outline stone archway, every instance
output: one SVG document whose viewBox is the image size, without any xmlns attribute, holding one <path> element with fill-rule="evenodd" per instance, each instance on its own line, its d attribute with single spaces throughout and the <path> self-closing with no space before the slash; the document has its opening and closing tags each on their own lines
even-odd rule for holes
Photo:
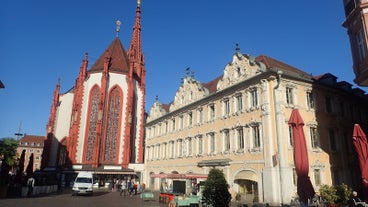
<svg viewBox="0 0 368 207">
<path fill-rule="evenodd" d="M 241 194 L 241 199 L 242 203 L 248 203 L 259 202 L 258 191 L 258 187 L 257 176 L 254 172 L 246 170 L 245 170 L 238 172 L 234 178 L 234 183 L 238 184 L 239 188 L 237 193 Z"/>
</svg>

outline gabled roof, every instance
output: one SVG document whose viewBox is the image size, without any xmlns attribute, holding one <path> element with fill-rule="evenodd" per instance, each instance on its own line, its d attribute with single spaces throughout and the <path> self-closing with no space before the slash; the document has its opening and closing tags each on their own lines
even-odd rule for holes
<svg viewBox="0 0 368 207">
<path fill-rule="evenodd" d="M 43 147 L 45 138 L 45 136 L 28 135 L 24 135 L 21 139 L 20 141 L 20 145 L 23 146 L 25 146 L 24 143 L 28 143 L 27 147 L 28 146 L 34 146 Z M 40 145 L 37 145 L 38 144 Z"/>
<path fill-rule="evenodd" d="M 109 46 L 93 65 L 89 70 L 88 72 L 99 72 L 103 71 L 104 67 L 104 62 L 106 57 L 110 58 L 110 62 L 108 68 L 109 72 L 126 73 L 130 72 L 129 71 L 129 60 L 125 51 L 119 38 L 117 36 Z"/>
<path fill-rule="evenodd" d="M 211 81 L 203 84 L 203 87 L 207 88 L 210 94 L 211 94 L 217 91 L 217 85 L 220 79 L 221 80 L 223 76 L 224 75 L 221 75 Z"/>
<path fill-rule="evenodd" d="M 303 75 L 311 76 L 311 75 L 305 72 L 287 64 L 280 61 L 272 58 L 268 56 L 264 55 L 261 55 L 257 57 L 256 60 L 265 64 L 266 68 L 278 68 L 286 70 L 300 74 L 305 74 Z"/>
</svg>

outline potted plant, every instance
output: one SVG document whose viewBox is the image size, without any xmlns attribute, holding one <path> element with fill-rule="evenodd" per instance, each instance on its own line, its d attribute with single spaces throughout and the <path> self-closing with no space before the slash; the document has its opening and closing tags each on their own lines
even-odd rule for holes
<svg viewBox="0 0 368 207">
<path fill-rule="evenodd" d="M 339 197 L 337 193 L 337 189 L 333 186 L 325 185 L 321 185 L 323 186 L 320 186 L 319 190 L 322 201 L 329 206 L 337 206 L 337 202 L 339 198 Z"/>
<path fill-rule="evenodd" d="M 336 185 L 336 190 L 338 197 L 337 203 L 341 204 L 345 206 L 347 205 L 349 200 L 352 193 L 352 189 L 350 187 L 343 183 L 344 184 L 341 184 L 337 186 Z"/>
</svg>

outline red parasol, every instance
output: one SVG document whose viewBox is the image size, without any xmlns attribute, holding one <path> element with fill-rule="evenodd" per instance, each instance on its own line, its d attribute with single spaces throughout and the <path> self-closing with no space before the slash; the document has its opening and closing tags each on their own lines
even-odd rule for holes
<svg viewBox="0 0 368 207">
<path fill-rule="evenodd" d="M 298 110 L 294 108 L 290 117 L 289 124 L 292 129 L 293 140 L 294 154 L 294 162 L 297 175 L 297 191 L 299 198 L 301 202 L 307 203 L 308 199 L 312 198 L 315 194 L 313 186 L 308 175 L 309 173 L 309 166 L 308 155 L 305 137 L 303 127 L 304 123 Z"/>
<path fill-rule="evenodd" d="M 356 151 L 358 155 L 359 162 L 362 179 L 362 187 L 363 187 L 361 196 L 364 200 L 368 199 L 368 148 L 368 144 L 366 136 L 359 124 L 355 124 L 354 126 L 352 139 L 353 137 L 353 143 L 355 147 Z"/>
</svg>

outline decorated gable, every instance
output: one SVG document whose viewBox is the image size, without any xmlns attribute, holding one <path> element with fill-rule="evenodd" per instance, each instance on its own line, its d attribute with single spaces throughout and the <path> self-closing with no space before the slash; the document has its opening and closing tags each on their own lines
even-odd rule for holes
<svg viewBox="0 0 368 207">
<path fill-rule="evenodd" d="M 202 98 L 209 95 L 209 92 L 207 88 L 203 87 L 203 84 L 193 78 L 193 77 L 188 76 L 184 78 L 183 79 L 182 84 L 177 91 L 173 102 L 170 107 L 170 111 L 173 111 L 184 106 L 189 104 Z"/>
<path fill-rule="evenodd" d="M 147 117 L 147 121 L 150 121 L 162 116 L 166 114 L 167 113 L 162 104 L 158 102 L 157 97 L 156 100 L 150 110 L 149 116 Z"/>
<path fill-rule="evenodd" d="M 245 80 L 265 70 L 265 66 L 261 62 L 257 62 L 253 56 L 242 54 L 238 51 L 234 54 L 232 62 L 227 64 L 224 70 L 224 73 L 222 79 L 218 82 L 217 86 L 217 90 L 222 90 L 228 87 Z"/>
</svg>

